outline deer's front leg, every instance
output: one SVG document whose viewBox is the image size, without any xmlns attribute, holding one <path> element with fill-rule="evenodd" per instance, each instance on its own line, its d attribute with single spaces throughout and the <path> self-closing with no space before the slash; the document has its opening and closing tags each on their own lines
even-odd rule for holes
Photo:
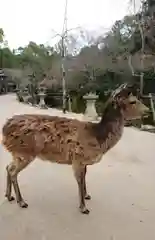
<svg viewBox="0 0 155 240">
<path fill-rule="evenodd" d="M 73 168 L 74 174 L 78 184 L 79 193 L 79 197 L 80 205 L 79 207 L 81 212 L 84 214 L 89 214 L 89 210 L 86 208 L 85 201 L 85 193 L 86 195 L 85 188 L 85 166 L 82 165 L 78 163 L 73 163 Z"/>
<path fill-rule="evenodd" d="M 12 191 L 12 183 L 10 174 L 8 170 L 8 165 L 6 169 L 7 171 L 7 181 L 6 192 L 5 196 L 7 197 L 8 201 L 13 201 L 14 199 L 15 198 L 11 195 Z"/>
<path fill-rule="evenodd" d="M 86 200 L 90 200 L 91 198 L 91 197 L 87 192 L 86 180 L 87 166 L 85 166 L 84 171 L 84 190 L 85 198 Z"/>
</svg>

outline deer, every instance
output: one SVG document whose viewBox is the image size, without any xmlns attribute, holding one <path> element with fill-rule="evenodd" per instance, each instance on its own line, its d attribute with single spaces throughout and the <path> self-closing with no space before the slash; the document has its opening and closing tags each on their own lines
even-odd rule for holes
<svg viewBox="0 0 155 240">
<path fill-rule="evenodd" d="M 88 214 L 89 210 L 86 206 L 85 200 L 91 199 L 91 196 L 87 193 L 86 180 L 87 166 L 98 163 L 102 160 L 102 156 L 115 146 L 122 137 L 124 125 L 126 120 L 140 118 L 147 113 L 149 109 L 139 99 L 134 89 L 134 85 L 127 83 L 121 85 L 112 92 L 109 97 L 102 117 L 99 122 L 89 122 L 76 120 L 63 117 L 54 116 L 39 114 L 29 114 L 15 115 L 6 121 L 2 129 L 2 143 L 8 152 L 10 152 L 12 156 L 12 160 L 6 168 L 7 175 L 6 188 L 6 192 L 5 196 L 9 202 L 15 199 L 12 195 L 12 187 L 14 188 L 17 204 L 22 208 L 27 208 L 28 204 L 24 200 L 21 194 L 17 178 L 18 174 L 37 158 L 45 161 L 49 161 L 52 163 L 72 165 L 74 175 L 77 182 L 79 194 L 79 208 L 81 213 Z"/>
</svg>

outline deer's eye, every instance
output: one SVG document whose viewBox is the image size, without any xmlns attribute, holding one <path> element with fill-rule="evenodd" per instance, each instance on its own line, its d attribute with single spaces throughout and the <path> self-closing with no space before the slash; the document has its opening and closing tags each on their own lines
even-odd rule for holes
<svg viewBox="0 0 155 240">
<path fill-rule="evenodd" d="M 137 101 L 131 101 L 130 104 L 132 104 L 132 105 L 137 103 L 135 102 Z"/>
</svg>

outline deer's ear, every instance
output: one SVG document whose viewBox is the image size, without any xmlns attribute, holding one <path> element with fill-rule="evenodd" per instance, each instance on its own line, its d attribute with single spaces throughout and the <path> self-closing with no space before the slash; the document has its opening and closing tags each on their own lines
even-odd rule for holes
<svg viewBox="0 0 155 240">
<path fill-rule="evenodd" d="M 132 92 L 129 92 L 128 95 L 128 97 L 133 97 L 133 96 Z"/>
</svg>

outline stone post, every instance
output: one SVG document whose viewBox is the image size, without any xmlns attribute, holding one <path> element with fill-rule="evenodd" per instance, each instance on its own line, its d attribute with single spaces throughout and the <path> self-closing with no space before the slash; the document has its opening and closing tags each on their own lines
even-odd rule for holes
<svg viewBox="0 0 155 240">
<path fill-rule="evenodd" d="M 72 112 L 71 99 L 69 95 L 68 103 L 69 107 L 67 108 L 69 108 L 69 112 Z"/>
<path fill-rule="evenodd" d="M 83 95 L 83 99 L 87 100 L 86 101 L 86 108 L 84 116 L 84 119 L 90 121 L 97 121 L 98 119 L 98 115 L 96 111 L 95 103 L 98 98 L 99 97 L 95 94 L 91 92 L 90 93 L 84 96 Z"/>
<path fill-rule="evenodd" d="M 68 110 L 70 112 L 72 112 L 71 99 L 69 93 L 67 96 Z"/>
</svg>

